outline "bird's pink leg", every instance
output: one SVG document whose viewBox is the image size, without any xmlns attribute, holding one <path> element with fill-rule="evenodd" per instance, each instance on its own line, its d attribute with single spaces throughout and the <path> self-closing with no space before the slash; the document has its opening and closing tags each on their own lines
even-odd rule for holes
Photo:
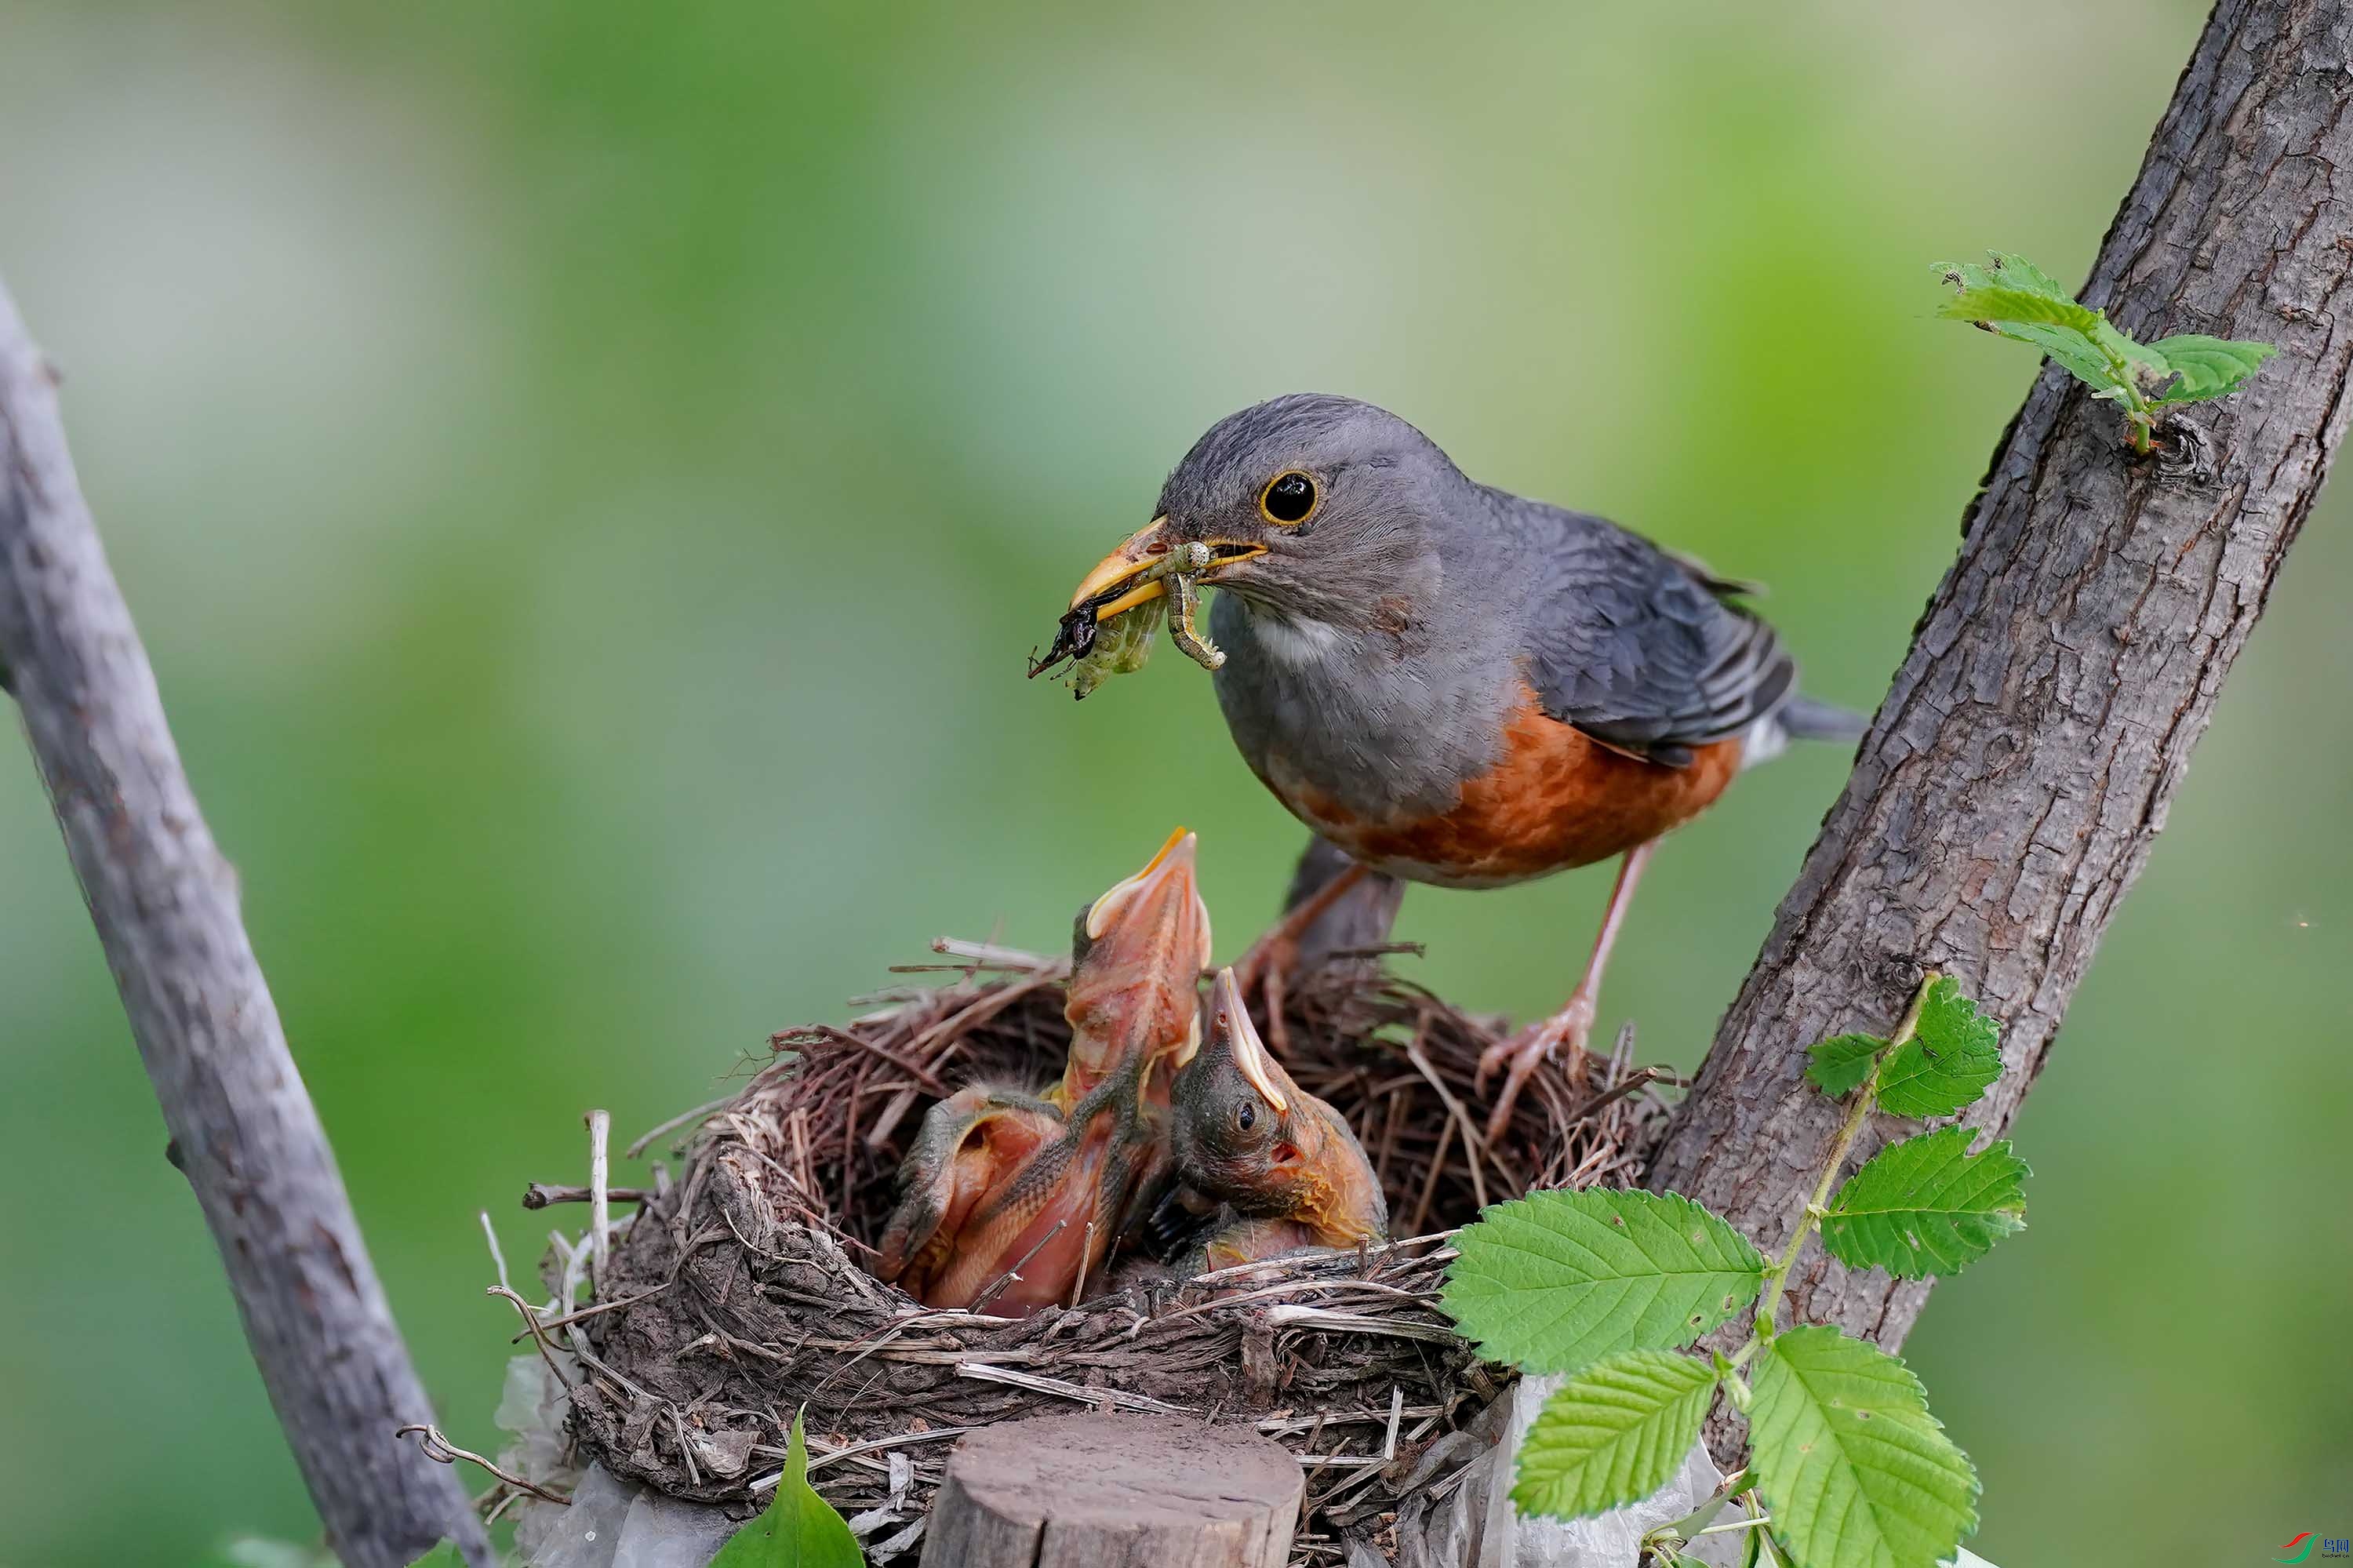
<svg viewBox="0 0 2353 1568">
<path fill-rule="evenodd" d="M 1658 842 L 1653 839 L 1631 849 L 1624 857 L 1584 975 L 1562 1008 L 1549 1018 L 1486 1050 L 1481 1056 L 1477 1082 L 1482 1090 L 1488 1074 L 1507 1062 L 1508 1071 L 1486 1128 L 1487 1141 L 1494 1143 L 1509 1126 L 1518 1093 L 1537 1065 L 1551 1056 L 1558 1046 L 1567 1044 L 1571 1061 L 1582 1055 L 1594 1023 L 1602 976 L 1635 887 Z"/>
<path fill-rule="evenodd" d="M 1368 873 L 1362 863 L 1353 862 L 1282 917 L 1278 923 L 1255 941 L 1233 968 L 1244 993 L 1265 980 L 1269 970 L 1287 971 L 1297 963 L 1300 938 Z"/>
</svg>

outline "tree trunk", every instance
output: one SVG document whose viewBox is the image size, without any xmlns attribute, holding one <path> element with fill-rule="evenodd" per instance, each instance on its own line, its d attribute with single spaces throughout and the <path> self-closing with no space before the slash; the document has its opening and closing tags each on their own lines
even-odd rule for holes
<svg viewBox="0 0 2353 1568">
<path fill-rule="evenodd" d="M 348 1568 L 399 1568 L 449 1536 L 479 1564 L 491 1562 L 486 1539 L 456 1474 L 394 1436 L 396 1427 L 433 1418 L 364 1248 L 326 1139 L 288 1049 L 277 1012 L 241 923 L 235 876 L 209 836 L 166 725 L 153 672 L 101 549 L 69 461 L 50 371 L 0 288 L 0 685 L 12 691 L 163 1112 L 173 1159 L 189 1180 L 221 1254 L 253 1352 L 335 1552 Z"/>
<path fill-rule="evenodd" d="M 2146 860 L 2226 675 L 2253 628 L 2343 436 L 2353 334 L 2337 335 L 2333 304 L 2353 269 L 2353 24 L 2346 1 L 2221 0 L 2211 18 L 2102 249 L 2084 297 L 2140 339 L 2185 331 L 2274 341 L 2283 349 L 2239 395 L 2188 411 L 2200 429 L 2161 461 L 2128 458 L 2116 409 L 2047 366 L 2007 433 L 1963 522 L 1961 552 L 1930 602 L 1859 757 L 1648 1178 L 1719 1211 L 1770 1254 L 1787 1241 L 1841 1114 L 1801 1080 L 1807 1044 L 1846 1031 L 1892 1028 L 1924 969 L 1951 971 L 2003 1026 L 2004 1075 L 1964 1119 L 1997 1134 L 2010 1125 L 2112 914 Z M 1845 1270 L 1812 1245 L 1791 1277 L 1797 1313 L 1896 1348 L 1919 1312 L 1929 1286 Z M 1859 1159 L 1908 1128 L 1883 1117 L 1855 1150 Z"/>
</svg>

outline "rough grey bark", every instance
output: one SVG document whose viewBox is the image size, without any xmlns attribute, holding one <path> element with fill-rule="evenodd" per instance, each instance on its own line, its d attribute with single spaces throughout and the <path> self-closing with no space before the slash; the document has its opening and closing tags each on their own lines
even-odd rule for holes
<svg viewBox="0 0 2353 1568">
<path fill-rule="evenodd" d="M 1932 599 L 1840 798 L 1736 1001 L 1648 1179 L 1714 1207 L 1770 1252 L 1784 1245 L 1841 1120 L 1841 1110 L 1802 1083 L 1805 1044 L 1847 1030 L 1891 1028 L 1925 969 L 1950 971 L 2003 1023 L 2004 1075 L 1965 1120 L 1997 1133 L 2010 1126 L 2114 911 L 2144 863 L 2227 673 L 2251 631 L 2343 436 L 2353 334 L 2338 334 L 2335 308 L 2353 268 L 2353 21 L 2347 4 L 2223 0 L 2213 13 L 2101 250 L 2085 298 L 2139 338 L 2193 332 L 2276 342 L 2283 350 L 2240 395 L 2190 410 L 2201 432 L 2169 463 L 2128 461 L 2116 410 L 2047 367 L 2003 440 L 1964 524 L 1960 555 Z M 1812 1244 L 1791 1277 L 1797 1314 L 1899 1346 L 1929 1287 L 1842 1269 Z M 1858 1160 L 1909 1128 L 1882 1117 L 1855 1150 Z"/>
<path fill-rule="evenodd" d="M 161 1107 L 174 1161 L 187 1177 L 218 1245 L 255 1358 L 336 1553 L 349 1568 L 398 1568 L 450 1536 L 477 1564 L 491 1562 L 487 1542 L 456 1474 L 394 1436 L 395 1427 L 433 1418 L 366 1253 L 325 1136 L 288 1049 L 278 1015 L 241 922 L 236 878 L 206 830 L 165 721 L 153 672 L 106 560 L 69 461 L 51 372 L 0 288 L 0 683 L 11 689 Z"/>
</svg>

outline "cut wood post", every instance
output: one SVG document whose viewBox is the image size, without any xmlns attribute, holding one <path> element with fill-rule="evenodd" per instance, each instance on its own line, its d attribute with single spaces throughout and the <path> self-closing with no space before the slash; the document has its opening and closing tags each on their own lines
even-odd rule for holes
<svg viewBox="0 0 2353 1568">
<path fill-rule="evenodd" d="M 211 839 L 166 723 L 154 677 L 84 502 L 68 452 L 52 373 L 0 288 L 0 687 L 11 691 L 163 1113 L 171 1158 L 188 1180 L 219 1249 L 252 1352 L 336 1556 L 349 1568 L 399 1568 L 449 1537 L 476 1565 L 492 1561 L 486 1535 L 456 1474 L 395 1435 L 434 1419 L 363 1242 L 336 1166 L 240 918 L 236 875 Z"/>
<path fill-rule="evenodd" d="M 1185 1417 L 1073 1413 L 998 1425 L 963 1439 L 952 1457 L 926 1531 L 922 1568 L 1282 1568 L 1288 1556 L 1304 1490 L 1300 1464 L 1286 1448 L 1246 1427 L 1221 1427 Z"/>
</svg>

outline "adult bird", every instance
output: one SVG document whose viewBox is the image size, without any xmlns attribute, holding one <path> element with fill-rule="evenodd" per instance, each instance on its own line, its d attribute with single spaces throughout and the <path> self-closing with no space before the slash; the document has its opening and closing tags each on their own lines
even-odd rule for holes
<svg viewBox="0 0 2353 1568">
<path fill-rule="evenodd" d="M 1797 695 L 1795 662 L 1732 583 L 1605 519 L 1520 497 L 1469 479 L 1421 430 L 1386 410 L 1342 397 L 1282 396 L 1225 418 L 1203 435 L 1166 480 L 1151 521 L 1087 575 L 1071 601 L 1105 620 L 1164 592 L 1168 577 L 1153 567 L 1180 545 L 1207 546 L 1211 632 L 1225 654 L 1214 689 L 1245 762 L 1283 805 L 1352 863 L 1252 951 L 1278 953 L 1367 873 L 1454 888 L 1491 888 L 1622 856 L 1617 881 L 1582 976 L 1559 1012 L 1487 1053 L 1481 1074 L 1507 1069 L 1487 1130 L 1500 1137 L 1526 1076 L 1560 1046 L 1580 1051 L 1591 1032 L 1601 978 L 1634 889 L 1658 840 L 1712 803 L 1741 769 L 1778 753 L 1791 736 L 1852 740 L 1862 730 L 1860 716 Z"/>
</svg>

